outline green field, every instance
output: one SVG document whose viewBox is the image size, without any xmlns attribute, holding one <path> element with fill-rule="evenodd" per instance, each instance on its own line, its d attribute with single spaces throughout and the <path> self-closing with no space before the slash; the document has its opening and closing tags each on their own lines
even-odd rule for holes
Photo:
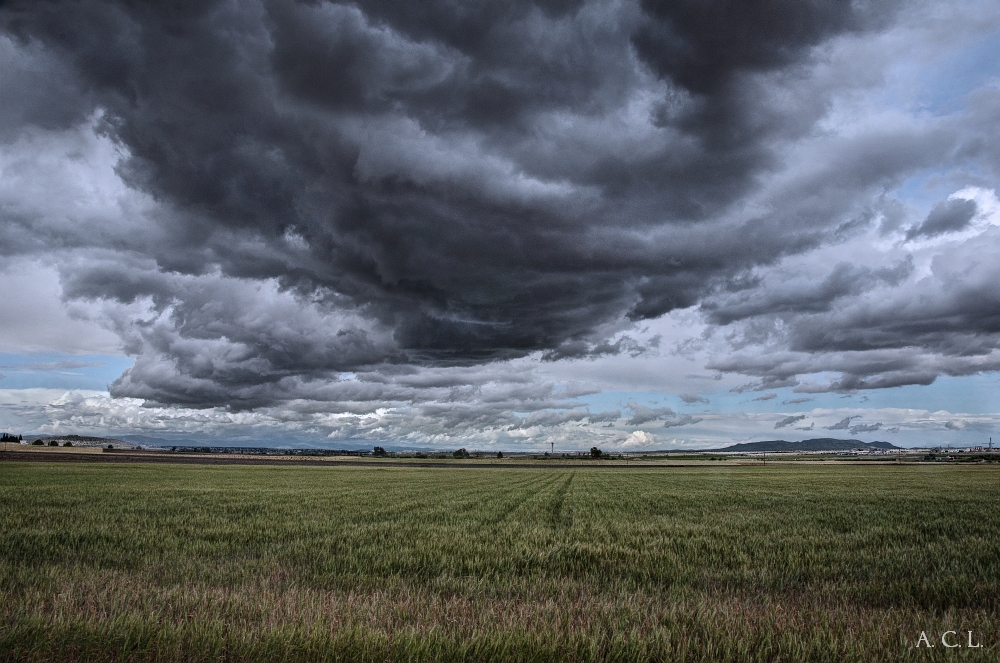
<svg viewBox="0 0 1000 663">
<path fill-rule="evenodd" d="M 33 464 L 0 463 L 0 660 L 518 660 L 863 661 L 1000 659 L 1000 470 L 991 467 L 895 466 L 705 467 L 654 469 L 455 469 Z M 939 635 L 946 630 L 971 631 L 980 649 L 943 649 Z M 937 647 L 915 649 L 921 630 Z"/>
</svg>

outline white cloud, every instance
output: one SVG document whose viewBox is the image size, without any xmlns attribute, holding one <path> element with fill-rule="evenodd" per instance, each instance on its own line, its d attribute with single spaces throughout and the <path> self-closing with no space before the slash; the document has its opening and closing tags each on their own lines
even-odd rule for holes
<svg viewBox="0 0 1000 663">
<path fill-rule="evenodd" d="M 653 448 L 657 443 L 657 438 L 653 435 L 645 431 L 638 430 L 629 434 L 625 441 L 620 445 L 624 448 L 640 447 Z"/>
<path fill-rule="evenodd" d="M 64 302 L 57 268 L 39 259 L 17 258 L 0 263 L 0 297 L 3 321 L 0 325 L 0 351 L 12 353 L 51 351 L 72 354 L 121 354 L 121 339 L 109 329 L 101 307 L 95 304 L 83 301 Z"/>
</svg>

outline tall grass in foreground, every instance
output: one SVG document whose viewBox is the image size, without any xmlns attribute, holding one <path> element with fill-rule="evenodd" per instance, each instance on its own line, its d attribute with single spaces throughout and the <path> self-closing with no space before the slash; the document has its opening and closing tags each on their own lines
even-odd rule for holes
<svg viewBox="0 0 1000 663">
<path fill-rule="evenodd" d="M 1000 471 L 986 467 L 732 467 L 643 470 L 437 469 L 298 467 L 97 466 L 2 463 L 0 467 L 0 660 L 509 660 L 876 661 L 1000 658 L 1000 509 Z M 980 649 L 943 649 L 939 636 L 945 630 L 972 631 Z M 938 646 L 915 649 L 921 630 Z"/>
</svg>

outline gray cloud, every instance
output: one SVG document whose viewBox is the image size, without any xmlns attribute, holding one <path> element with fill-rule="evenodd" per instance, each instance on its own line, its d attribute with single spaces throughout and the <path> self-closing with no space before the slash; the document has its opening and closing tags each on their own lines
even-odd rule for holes
<svg viewBox="0 0 1000 663">
<path fill-rule="evenodd" d="M 710 402 L 707 398 L 694 394 L 685 393 L 677 395 L 684 403 L 689 404 L 701 403 L 702 404 L 707 404 Z"/>
<path fill-rule="evenodd" d="M 577 410 L 570 410 L 559 412 L 548 410 L 534 412 L 530 414 L 517 424 L 509 428 L 512 429 L 526 429 L 534 427 L 546 427 L 557 426 L 569 422 L 577 422 L 582 420 L 588 418 L 588 413 Z"/>
<path fill-rule="evenodd" d="M 633 415 L 626 423 L 633 426 L 639 425 L 656 420 L 675 416 L 675 413 L 670 407 L 654 408 L 650 408 L 634 402 L 629 402 L 627 407 L 632 411 Z"/>
<path fill-rule="evenodd" d="M 806 418 L 806 415 L 792 415 L 782 419 L 775 423 L 774 429 L 782 428 L 791 425 L 800 421 Z"/>
<path fill-rule="evenodd" d="M 957 231 L 965 229 L 977 212 L 977 205 L 974 200 L 954 199 L 936 204 L 923 222 L 909 230 L 906 235 L 907 239 L 913 239 L 922 236 L 931 237 L 945 233 Z"/>
<path fill-rule="evenodd" d="M 683 414 L 672 420 L 664 423 L 663 428 L 669 428 L 690 425 L 696 424 L 704 420 L 702 417 L 696 417 L 687 414 Z"/>
<path fill-rule="evenodd" d="M 617 421 L 621 416 L 621 412 L 617 410 L 615 411 L 611 411 L 589 414 L 587 418 L 590 423 L 612 423 Z"/>
<path fill-rule="evenodd" d="M 825 427 L 829 430 L 847 430 L 850 428 L 850 424 L 851 420 L 859 417 L 860 415 L 846 417 L 837 423 L 831 426 Z"/>
<path fill-rule="evenodd" d="M 777 398 L 777 394 L 772 392 L 773 393 L 768 393 L 761 396 L 757 398 L 753 399 L 753 401 L 758 402 L 765 402 Z"/>
<path fill-rule="evenodd" d="M 914 271 L 912 258 L 897 261 L 892 267 L 875 269 L 860 267 L 844 262 L 837 265 L 827 276 L 817 283 L 813 283 L 811 279 L 789 280 L 765 289 L 756 289 L 737 294 L 725 302 L 709 302 L 702 306 L 714 323 L 725 325 L 735 321 L 757 316 L 791 312 L 806 313 L 829 311 L 837 300 L 850 296 L 855 296 L 881 285 L 898 285 Z"/>
<path fill-rule="evenodd" d="M 878 431 L 881 427 L 882 423 L 874 423 L 876 424 L 862 425 L 856 425 L 850 427 L 850 433 L 853 435 L 860 433 Z"/>
</svg>

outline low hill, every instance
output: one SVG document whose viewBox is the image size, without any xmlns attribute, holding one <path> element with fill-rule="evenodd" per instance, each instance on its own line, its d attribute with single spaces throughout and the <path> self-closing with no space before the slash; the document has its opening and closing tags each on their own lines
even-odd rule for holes
<svg viewBox="0 0 1000 663">
<path fill-rule="evenodd" d="M 882 441 L 869 443 L 854 439 L 847 440 L 832 438 L 817 438 L 795 442 L 780 440 L 774 440 L 734 444 L 714 451 L 735 452 L 752 452 L 829 451 L 845 451 L 855 449 L 899 449 L 895 445 Z"/>
</svg>

